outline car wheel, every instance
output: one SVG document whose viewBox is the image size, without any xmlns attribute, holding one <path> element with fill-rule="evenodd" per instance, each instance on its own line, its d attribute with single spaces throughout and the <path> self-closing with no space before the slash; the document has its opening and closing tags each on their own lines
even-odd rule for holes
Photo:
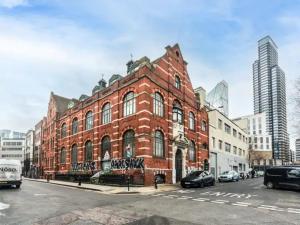
<svg viewBox="0 0 300 225">
<path fill-rule="evenodd" d="M 186 186 L 182 184 L 181 183 L 182 188 L 186 188 Z"/>
<path fill-rule="evenodd" d="M 268 184 L 266 185 L 268 189 L 273 189 L 274 187 L 274 186 L 273 182 L 270 181 L 266 183 Z"/>
</svg>

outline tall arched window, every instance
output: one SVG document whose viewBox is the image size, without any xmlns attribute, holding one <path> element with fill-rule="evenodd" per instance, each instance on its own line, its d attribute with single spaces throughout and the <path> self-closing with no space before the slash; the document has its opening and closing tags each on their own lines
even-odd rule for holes
<svg viewBox="0 0 300 225">
<path fill-rule="evenodd" d="M 175 78 L 175 87 L 178 89 L 182 88 L 181 87 L 181 81 L 179 77 L 179 76 L 176 75 Z"/>
<path fill-rule="evenodd" d="M 85 161 L 92 161 L 93 159 L 93 148 L 92 143 L 91 141 L 87 141 L 85 144 Z"/>
<path fill-rule="evenodd" d="M 65 164 L 66 162 L 66 151 L 64 147 L 61 149 L 60 160 L 61 164 Z"/>
<path fill-rule="evenodd" d="M 189 115 L 189 129 L 194 130 L 195 130 L 195 116 L 193 112 L 190 112 Z"/>
<path fill-rule="evenodd" d="M 173 120 L 174 122 L 178 122 L 179 124 L 183 124 L 183 113 L 180 103 L 177 101 L 176 100 L 173 104 Z"/>
<path fill-rule="evenodd" d="M 105 154 L 109 154 L 107 155 L 111 156 L 111 146 L 110 137 L 108 136 L 106 136 L 102 138 L 101 145 L 101 149 L 102 161 L 105 157 Z"/>
<path fill-rule="evenodd" d="M 78 119 L 76 118 L 74 118 L 72 122 L 72 133 L 73 135 L 77 133 L 78 131 Z"/>
<path fill-rule="evenodd" d="M 153 151 L 154 156 L 160 157 L 164 157 L 164 136 L 162 132 L 158 130 L 155 131 L 154 140 L 154 153 Z"/>
<path fill-rule="evenodd" d="M 66 123 L 63 123 L 62 127 L 61 128 L 61 138 L 63 138 L 67 136 L 67 128 Z"/>
<path fill-rule="evenodd" d="M 189 150 L 189 160 L 192 161 L 196 161 L 196 153 L 195 144 L 192 140 L 190 143 Z"/>
<path fill-rule="evenodd" d="M 111 122 L 111 107 L 110 103 L 106 103 L 102 108 L 102 124 L 106 124 Z"/>
<path fill-rule="evenodd" d="M 71 163 L 77 163 L 78 159 L 78 155 L 77 146 L 75 143 L 73 146 L 72 144 L 71 155 Z"/>
<path fill-rule="evenodd" d="M 136 110 L 135 101 L 134 92 L 130 92 L 126 94 L 124 98 L 124 116 L 128 116 L 134 114 Z"/>
<path fill-rule="evenodd" d="M 201 127 L 202 131 L 206 131 L 207 130 L 207 126 L 206 121 L 203 120 L 201 123 Z"/>
<path fill-rule="evenodd" d="M 135 134 L 133 130 L 129 130 L 125 132 L 123 138 L 123 143 L 124 155 L 126 158 L 130 158 L 130 157 L 134 156 L 135 152 Z"/>
<path fill-rule="evenodd" d="M 155 115 L 157 115 L 163 117 L 164 113 L 164 103 L 162 95 L 158 92 L 155 92 L 154 96 L 153 105 L 154 109 L 153 110 Z"/>
<path fill-rule="evenodd" d="M 93 115 L 92 111 L 89 111 L 86 115 L 85 122 L 86 122 L 85 126 L 86 130 L 89 130 L 93 128 Z"/>
</svg>

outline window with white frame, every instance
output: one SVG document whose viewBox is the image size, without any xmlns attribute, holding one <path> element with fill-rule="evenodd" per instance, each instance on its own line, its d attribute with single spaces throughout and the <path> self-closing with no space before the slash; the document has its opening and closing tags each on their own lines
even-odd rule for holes
<svg viewBox="0 0 300 225">
<path fill-rule="evenodd" d="M 154 139 L 154 148 L 153 155 L 157 157 L 164 157 L 164 137 L 163 133 L 159 130 L 156 130 L 155 132 Z"/>
<path fill-rule="evenodd" d="M 189 152 L 189 160 L 192 161 L 196 161 L 196 152 L 195 145 L 194 141 L 190 141 Z"/>
<path fill-rule="evenodd" d="M 130 92 L 126 94 L 124 98 L 124 116 L 128 116 L 134 114 L 136 110 L 135 101 L 135 99 L 134 92 Z"/>
<path fill-rule="evenodd" d="M 92 111 L 89 111 L 86 115 L 85 121 L 86 121 L 85 127 L 87 131 L 88 130 L 89 130 L 93 128 L 93 115 Z"/>
<path fill-rule="evenodd" d="M 110 103 L 106 103 L 102 108 L 102 124 L 107 124 L 111 122 L 111 107 Z"/>
<path fill-rule="evenodd" d="M 155 115 L 162 117 L 164 116 L 164 101 L 162 96 L 159 92 L 155 92 L 153 100 L 153 111 Z"/>
<path fill-rule="evenodd" d="M 195 116 L 193 112 L 189 112 L 189 129 L 191 130 L 195 130 Z"/>
</svg>

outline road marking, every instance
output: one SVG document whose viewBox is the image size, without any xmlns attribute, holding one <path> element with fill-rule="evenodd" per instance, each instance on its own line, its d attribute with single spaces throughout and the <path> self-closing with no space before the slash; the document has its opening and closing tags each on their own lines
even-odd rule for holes
<svg viewBox="0 0 300 225">
<path fill-rule="evenodd" d="M 292 208 L 288 208 L 288 212 L 293 213 L 295 213 L 300 214 L 300 209 Z"/>
<path fill-rule="evenodd" d="M 232 204 L 232 205 L 237 206 L 248 207 L 248 205 L 247 204 L 233 203 Z"/>
<path fill-rule="evenodd" d="M 35 193 L 37 194 L 34 194 L 34 196 L 44 196 L 48 194 Z"/>
<path fill-rule="evenodd" d="M 266 205 L 262 205 L 256 208 L 271 210 L 274 211 L 285 211 L 283 209 L 276 207 L 278 206 Z"/>
<path fill-rule="evenodd" d="M 173 198 L 175 197 L 168 195 L 163 196 L 161 197 L 169 198 Z"/>
<path fill-rule="evenodd" d="M 209 201 L 211 202 L 219 204 L 224 204 L 225 202 L 218 200 L 216 201 Z"/>
<path fill-rule="evenodd" d="M 177 199 L 191 199 L 193 197 L 189 196 L 181 196 Z"/>
<path fill-rule="evenodd" d="M 10 206 L 11 205 L 7 204 L 0 202 L 0 210 L 4 210 L 9 208 Z"/>
<path fill-rule="evenodd" d="M 153 194 L 155 195 L 151 195 L 156 197 L 159 196 L 163 196 L 165 194 Z"/>
<path fill-rule="evenodd" d="M 196 198 L 191 200 L 196 201 L 200 201 L 201 202 L 208 201 L 211 199 L 205 198 Z"/>
<path fill-rule="evenodd" d="M 237 204 L 248 205 L 246 206 L 251 205 L 251 203 L 245 202 L 236 202 Z"/>
<path fill-rule="evenodd" d="M 194 190 L 175 190 L 174 192 L 185 194 L 188 193 L 192 193 L 196 191 Z"/>
</svg>

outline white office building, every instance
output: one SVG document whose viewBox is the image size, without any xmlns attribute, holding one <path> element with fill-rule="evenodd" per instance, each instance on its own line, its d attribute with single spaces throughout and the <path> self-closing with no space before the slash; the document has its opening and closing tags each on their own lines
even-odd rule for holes
<svg viewBox="0 0 300 225">
<path fill-rule="evenodd" d="M 295 161 L 298 163 L 300 163 L 300 139 L 296 139 L 295 144 L 295 148 L 296 152 L 295 150 L 296 157 L 295 155 Z"/>
<path fill-rule="evenodd" d="M 248 134 L 241 128 L 224 114 L 215 109 L 208 110 L 209 122 L 209 134 L 210 164 L 210 170 L 217 178 L 222 172 L 230 170 L 234 170 L 238 172 L 244 171 L 248 171 L 249 167 L 248 156 L 249 158 L 248 149 Z"/>
</svg>

